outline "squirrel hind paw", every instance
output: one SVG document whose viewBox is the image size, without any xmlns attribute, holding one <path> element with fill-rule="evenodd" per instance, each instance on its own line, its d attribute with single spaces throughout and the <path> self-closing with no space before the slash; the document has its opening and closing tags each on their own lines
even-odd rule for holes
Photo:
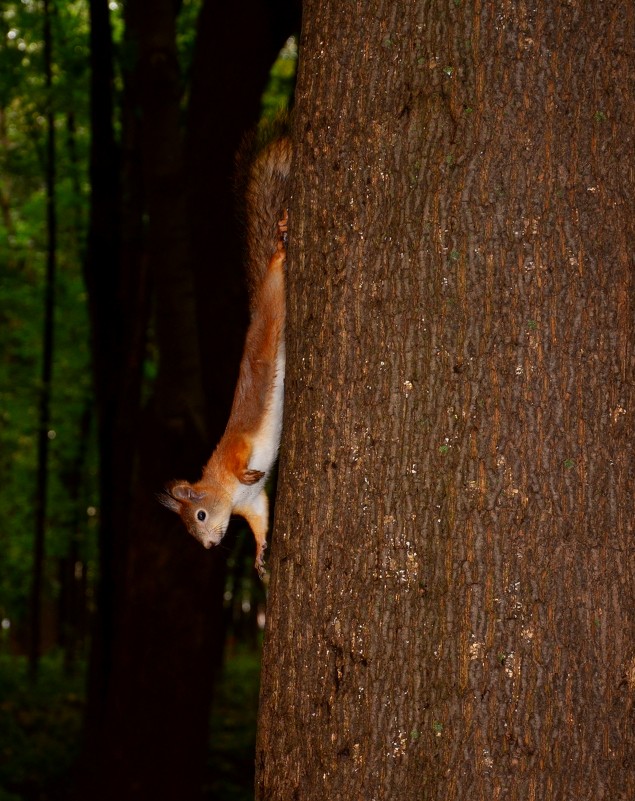
<svg viewBox="0 0 635 801">
<path fill-rule="evenodd" d="M 267 574 L 266 569 L 264 565 L 264 552 L 267 547 L 267 543 L 265 540 L 262 544 L 257 544 L 257 549 L 254 567 L 256 569 L 261 580 L 264 580 Z"/>
<path fill-rule="evenodd" d="M 284 208 L 282 219 L 279 220 L 278 225 L 278 229 L 280 234 L 284 234 L 287 232 L 288 224 L 288 210 Z"/>
<path fill-rule="evenodd" d="M 279 242 L 283 247 L 286 246 L 288 237 L 288 211 L 289 210 L 285 209 L 282 219 L 278 223 L 278 228 Z"/>
</svg>

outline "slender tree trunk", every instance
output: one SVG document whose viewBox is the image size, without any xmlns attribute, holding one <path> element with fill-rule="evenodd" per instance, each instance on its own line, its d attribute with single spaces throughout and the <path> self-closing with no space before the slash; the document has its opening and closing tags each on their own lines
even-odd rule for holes
<svg viewBox="0 0 635 801">
<path fill-rule="evenodd" d="M 633 279 L 635 80 L 635 9 L 621 1 L 553 4 L 371 2 L 360 18 L 347 3 L 306 2 L 296 116 L 297 177 L 290 218 L 288 348 L 285 413 L 259 723 L 257 797 L 263 801 L 330 799 L 514 799 L 629 799 L 635 797 L 633 525 L 635 518 L 635 288 Z"/>
<path fill-rule="evenodd" d="M 100 518 L 99 523 L 99 578 L 96 596 L 97 612 L 92 634 L 86 719 L 87 725 L 87 752 L 100 750 L 96 743 L 103 718 L 112 651 L 114 626 L 115 553 L 122 549 L 122 531 L 115 523 L 118 518 L 113 466 L 119 381 L 117 366 L 122 361 L 121 328 L 124 315 L 119 298 L 120 273 L 119 158 L 114 132 L 112 40 L 107 0 L 90 0 L 90 47 L 91 69 L 90 102 L 91 130 L 90 171 L 91 194 L 85 275 L 88 291 L 92 333 L 92 351 L 98 433 Z M 124 467 L 121 481 L 127 481 L 130 459 Z"/>
<path fill-rule="evenodd" d="M 48 0 L 44 0 L 43 10 L 44 30 L 43 36 L 44 48 L 44 66 L 47 108 L 46 113 L 46 220 L 47 242 L 45 286 L 41 385 L 40 390 L 36 496 L 34 505 L 35 515 L 35 527 L 31 597 L 31 637 L 29 657 L 30 674 L 33 680 L 37 677 L 40 655 L 40 646 L 42 625 L 41 614 L 47 503 L 50 408 L 54 338 L 55 281 L 56 272 L 57 230 L 55 191 L 56 171 L 55 146 L 55 122 L 52 91 L 53 62 L 52 57 L 51 5 Z"/>
<path fill-rule="evenodd" d="M 84 213 L 85 199 L 81 185 L 83 174 L 83 165 L 80 161 L 77 144 L 77 127 L 75 111 L 71 110 L 66 113 L 66 149 L 69 165 L 69 175 L 73 193 L 73 203 L 70 212 L 69 228 L 72 236 L 72 247 L 74 252 L 81 264 L 85 263 L 85 242 L 82 235 L 85 230 L 85 222 Z"/>
<path fill-rule="evenodd" d="M 157 502 L 156 496 L 172 470 L 179 474 L 192 471 L 205 460 L 205 417 L 189 249 L 189 233 L 185 209 L 181 147 L 181 85 L 176 53 L 173 3 L 148 4 L 140 0 L 126 6 L 126 32 L 128 51 L 136 55 L 126 71 L 127 99 L 140 148 L 138 168 L 143 185 L 143 206 L 147 216 L 145 239 L 147 265 L 156 295 L 155 333 L 160 353 L 160 369 L 152 402 L 139 419 L 133 440 L 136 465 L 126 494 L 132 499 L 131 514 L 125 525 L 126 549 L 123 563 L 117 562 L 126 572 L 117 588 L 116 624 L 109 698 L 117 702 L 109 704 L 104 726 L 101 777 L 91 790 L 100 798 L 140 799 L 162 797 L 189 799 L 198 797 L 205 747 L 211 675 L 208 657 L 210 624 L 207 619 L 210 597 L 223 582 L 217 579 L 218 556 L 200 552 Z"/>
<path fill-rule="evenodd" d="M 132 486 L 137 467 L 142 363 L 145 357 L 148 310 L 147 270 L 141 242 L 143 211 L 140 196 L 139 158 L 132 111 L 123 109 L 122 158 L 114 132 L 113 55 L 108 3 L 104 0 L 91 0 L 91 151 L 90 162 L 91 198 L 86 275 L 91 314 L 100 471 L 99 482 L 99 581 L 96 599 L 97 611 L 92 632 L 84 754 L 80 764 L 75 797 L 98 799 L 105 786 L 104 775 L 106 727 L 113 708 L 112 692 L 118 621 L 125 613 L 123 590 L 127 573 Z"/>
<path fill-rule="evenodd" d="M 87 454 L 93 415 L 94 400 L 92 395 L 86 399 L 77 434 L 77 451 L 63 478 L 73 512 L 69 525 L 70 539 L 67 552 L 59 561 L 60 594 L 59 599 L 59 643 L 64 652 L 64 663 L 66 671 L 70 674 L 75 668 L 80 648 L 85 637 L 86 597 L 85 564 L 80 546 L 82 540 L 86 517 L 85 507 L 82 503 L 86 491 L 85 481 L 87 462 Z"/>
</svg>

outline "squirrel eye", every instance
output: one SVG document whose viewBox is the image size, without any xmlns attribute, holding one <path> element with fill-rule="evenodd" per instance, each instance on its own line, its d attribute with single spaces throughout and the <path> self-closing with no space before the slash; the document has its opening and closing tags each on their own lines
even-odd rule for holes
<svg viewBox="0 0 635 801">
<path fill-rule="evenodd" d="M 197 521 L 198 520 L 203 522 L 206 518 L 206 512 L 203 510 L 199 510 L 196 514 Z"/>
</svg>

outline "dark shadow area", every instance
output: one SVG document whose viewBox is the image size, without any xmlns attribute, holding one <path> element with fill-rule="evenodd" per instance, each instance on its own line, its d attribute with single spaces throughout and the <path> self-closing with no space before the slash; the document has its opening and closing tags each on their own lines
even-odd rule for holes
<svg viewBox="0 0 635 801">
<path fill-rule="evenodd" d="M 289 106 L 293 92 L 300 10 L 299 2 L 252 0 L 242 4 L 90 0 L 81 4 L 11 2 L 2 6 L 0 63 L 0 544 L 0 801 L 174 799 L 251 798 L 260 641 L 266 592 L 254 569 L 254 538 L 236 522 L 219 548 L 204 550 L 157 500 L 167 481 L 177 478 L 195 480 L 226 427 L 248 320 L 244 262 L 244 221 L 239 219 L 234 195 L 235 156 L 246 134 L 263 118 Z"/>
</svg>

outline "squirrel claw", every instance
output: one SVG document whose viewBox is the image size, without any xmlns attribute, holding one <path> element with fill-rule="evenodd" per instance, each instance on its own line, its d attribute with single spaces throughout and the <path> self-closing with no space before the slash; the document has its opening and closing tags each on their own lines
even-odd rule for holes
<svg viewBox="0 0 635 801">
<path fill-rule="evenodd" d="M 288 216 L 288 210 L 285 209 L 284 212 L 283 217 L 278 223 L 279 240 L 283 248 L 286 246 L 287 242 Z"/>
</svg>

